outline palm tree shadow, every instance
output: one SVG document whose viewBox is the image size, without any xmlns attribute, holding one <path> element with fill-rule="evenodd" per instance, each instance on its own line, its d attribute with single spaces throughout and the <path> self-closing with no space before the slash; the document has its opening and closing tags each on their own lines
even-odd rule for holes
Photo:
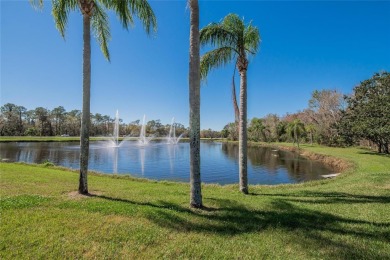
<svg viewBox="0 0 390 260">
<path fill-rule="evenodd" d="M 367 256 L 353 245 L 349 244 L 342 239 L 331 239 L 335 236 L 353 236 L 361 239 L 374 240 L 379 242 L 390 243 L 390 222 L 378 223 L 343 217 L 315 210 L 295 206 L 291 201 L 295 194 L 283 196 L 260 194 L 264 196 L 277 196 L 266 210 L 254 209 L 233 200 L 217 198 L 204 198 L 212 207 L 201 210 L 182 206 L 175 203 L 160 200 L 153 203 L 149 202 L 138 202 L 125 199 L 115 198 L 99 195 L 95 196 L 99 198 L 137 206 L 152 208 L 142 212 L 143 216 L 155 224 L 163 228 L 172 230 L 172 232 L 191 232 L 205 234 L 210 234 L 229 237 L 242 234 L 258 233 L 265 232 L 270 229 L 277 229 L 288 233 L 289 237 L 296 236 L 293 242 L 298 243 L 304 247 L 309 245 L 316 249 L 324 245 L 332 247 L 331 254 L 337 258 L 343 258 L 360 259 Z M 377 252 L 374 258 L 384 259 L 390 256 Z M 361 196 L 354 199 L 361 200 L 374 200 L 375 198 Z M 322 193 L 308 193 L 307 196 L 321 196 Z M 388 204 L 388 199 L 379 198 L 378 200 Z M 325 237 L 324 233 L 333 235 Z M 340 194 L 335 196 L 349 196 Z M 332 195 L 327 194 L 331 200 Z M 364 226 L 370 226 L 369 230 Z"/>
<path fill-rule="evenodd" d="M 325 204 L 346 203 L 353 204 L 355 203 L 360 204 L 373 203 L 390 204 L 390 197 L 386 196 L 378 196 L 364 195 L 352 194 L 341 192 L 323 192 L 303 191 L 305 192 L 293 193 L 252 193 L 249 195 L 256 196 L 263 196 L 279 198 L 284 198 L 284 201 L 297 202 L 312 204 Z"/>
</svg>

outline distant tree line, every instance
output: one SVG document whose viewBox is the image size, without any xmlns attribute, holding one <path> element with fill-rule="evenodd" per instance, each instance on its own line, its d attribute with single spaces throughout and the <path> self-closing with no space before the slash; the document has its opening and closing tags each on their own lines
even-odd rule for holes
<svg viewBox="0 0 390 260">
<path fill-rule="evenodd" d="M 308 105 L 308 109 L 291 114 L 287 114 L 283 116 L 279 116 L 276 114 L 269 114 L 262 118 L 252 118 L 248 125 L 248 137 L 250 141 L 275 142 L 315 142 L 328 145 L 334 145 L 338 135 L 336 127 L 336 123 L 340 120 L 344 102 L 342 93 L 335 90 L 323 90 L 319 91 L 314 91 Z M 222 131 L 223 136 L 232 140 L 236 140 L 238 136 L 235 123 L 228 123 Z"/>
<path fill-rule="evenodd" d="M 344 95 L 336 90 L 317 90 L 313 92 L 306 109 L 295 113 L 282 116 L 274 114 L 269 114 L 262 118 L 252 118 L 248 124 L 248 140 L 256 142 L 293 142 L 299 146 L 299 143 L 316 143 L 331 146 L 365 145 L 378 150 L 378 152 L 389 153 L 390 135 L 390 74 L 386 72 L 377 73 L 371 78 L 362 82 L 354 88 L 352 94 Z M 60 106 L 50 110 L 39 106 L 31 111 L 22 106 L 8 103 L 1 107 L 0 122 L 0 136 L 57 136 L 62 135 L 79 136 L 81 125 L 81 110 L 66 111 L 64 107 Z M 91 119 L 90 136 L 108 136 L 113 133 L 114 119 L 107 115 L 98 113 L 90 115 Z M 238 129 L 235 122 L 227 124 L 220 132 L 210 129 L 200 130 L 200 138 L 226 138 L 230 140 L 238 140 Z M 147 134 L 163 137 L 168 135 L 171 124 L 162 124 L 160 120 L 149 120 L 146 125 Z M 139 136 L 141 125 L 140 119 L 127 124 L 120 120 L 120 136 Z M 175 123 L 176 129 L 176 135 L 188 136 L 188 128 L 179 123 Z"/>
<path fill-rule="evenodd" d="M 275 142 L 292 142 L 297 144 L 302 143 L 316 143 L 331 146 L 338 146 L 365 145 L 376 148 L 379 152 L 389 153 L 390 133 L 390 75 L 387 71 L 381 73 L 377 73 L 371 78 L 362 82 L 354 88 L 352 95 L 344 95 L 336 90 L 318 90 L 314 91 L 308 103 L 308 107 L 302 111 L 284 116 L 279 116 L 275 114 L 269 114 L 262 118 L 252 118 L 248 125 L 248 138 L 250 141 Z M 228 123 L 221 132 L 222 137 L 232 140 L 238 140 L 238 135 L 236 123 Z"/>
<path fill-rule="evenodd" d="M 11 103 L 7 103 L 0 107 L 0 136 L 58 136 L 62 135 L 79 136 L 81 127 L 81 110 L 76 110 L 66 111 L 64 107 L 60 106 L 50 110 L 42 107 L 38 107 L 32 110 L 29 110 L 22 106 L 16 105 Z M 114 123 L 115 119 L 107 115 L 103 115 L 99 113 L 94 114 L 90 113 L 91 122 L 90 133 L 91 136 L 109 136 L 113 134 L 114 128 Z M 151 120 L 146 123 L 146 133 L 158 137 L 163 137 L 169 135 L 170 124 L 162 124 L 160 120 Z M 124 136 L 139 136 L 141 127 L 140 119 L 126 124 L 120 119 L 119 135 Z M 187 135 L 188 129 L 179 123 L 175 123 L 176 135 Z"/>
</svg>

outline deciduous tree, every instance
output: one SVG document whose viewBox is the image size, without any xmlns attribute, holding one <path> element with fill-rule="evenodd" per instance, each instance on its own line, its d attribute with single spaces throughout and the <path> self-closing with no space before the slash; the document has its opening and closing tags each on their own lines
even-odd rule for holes
<svg viewBox="0 0 390 260">
<path fill-rule="evenodd" d="M 390 135 L 390 73 L 386 72 L 381 73 L 377 73 L 371 78 L 362 82 L 354 88 L 352 96 L 346 97 L 346 99 L 348 106 L 342 119 L 342 124 L 350 129 L 355 137 L 367 139 L 377 144 L 378 152 L 389 153 Z"/>
</svg>

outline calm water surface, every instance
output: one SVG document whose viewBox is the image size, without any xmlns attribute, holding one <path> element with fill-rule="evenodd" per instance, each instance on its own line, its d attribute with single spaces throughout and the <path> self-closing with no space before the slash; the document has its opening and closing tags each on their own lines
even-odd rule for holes
<svg viewBox="0 0 390 260">
<path fill-rule="evenodd" d="M 128 141 L 118 148 L 108 147 L 106 142 L 92 142 L 90 146 L 89 169 L 110 174 L 132 174 L 133 176 L 160 180 L 182 181 L 189 182 L 189 144 L 184 142 L 176 145 L 169 145 L 164 142 L 152 142 L 145 147 L 139 146 L 136 142 Z M 270 184 L 297 183 L 311 180 L 322 179 L 321 175 L 332 173 L 331 169 L 320 163 L 303 158 L 294 153 L 263 147 L 248 147 L 248 178 L 250 184 Z M 75 169 L 79 169 L 79 143 L 47 142 L 14 142 L 12 143 L 0 143 L 0 157 L 15 161 L 21 161 L 31 163 L 41 163 L 47 160 L 55 164 Z M 238 144 L 211 142 L 201 142 L 201 173 L 202 182 L 209 183 L 230 184 L 238 182 Z"/>
</svg>

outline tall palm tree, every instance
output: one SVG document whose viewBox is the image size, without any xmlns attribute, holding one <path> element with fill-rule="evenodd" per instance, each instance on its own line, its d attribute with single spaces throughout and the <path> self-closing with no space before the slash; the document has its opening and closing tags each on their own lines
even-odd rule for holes
<svg viewBox="0 0 390 260">
<path fill-rule="evenodd" d="M 298 119 L 293 120 L 295 121 L 290 122 L 287 126 L 287 131 L 289 134 L 293 139 L 293 143 L 297 143 L 298 148 L 299 150 L 299 139 L 301 136 L 305 131 L 305 127 L 303 123 Z"/>
<path fill-rule="evenodd" d="M 258 28 L 249 23 L 247 26 L 236 14 L 229 14 L 219 23 L 212 23 L 203 28 L 200 32 L 200 43 L 203 45 L 211 44 L 217 48 L 204 54 L 201 59 L 201 77 L 205 78 L 211 69 L 224 65 L 235 60 L 235 65 L 240 75 L 240 97 L 239 120 L 239 177 L 240 191 L 247 195 L 248 191 L 247 168 L 247 71 L 249 62 L 248 55 L 255 55 L 258 49 L 260 42 L 260 36 Z"/>
<path fill-rule="evenodd" d="M 117 14 L 124 28 L 127 29 L 133 24 L 133 15 L 136 15 L 141 21 L 148 35 L 152 30 L 156 31 L 157 27 L 156 19 L 152 9 L 146 0 L 120 0 L 116 1 L 102 0 L 52 0 L 52 14 L 54 18 L 56 27 L 59 31 L 62 37 L 65 37 L 65 31 L 70 11 L 80 10 L 83 17 L 83 99 L 81 131 L 80 142 L 80 164 L 79 193 L 84 194 L 88 194 L 88 185 L 87 180 L 88 166 L 89 144 L 90 112 L 90 98 L 91 76 L 91 45 L 90 41 L 91 35 L 91 28 L 100 45 L 102 53 L 109 62 L 110 58 L 108 47 L 108 42 L 110 38 L 110 32 L 107 11 L 112 10 Z M 30 0 L 34 6 L 43 8 L 43 0 Z"/>
<path fill-rule="evenodd" d="M 190 14 L 190 40 L 189 87 L 190 119 L 189 117 L 190 134 L 189 132 L 190 138 L 190 207 L 201 208 L 202 206 L 201 184 L 200 169 L 200 53 L 199 30 L 199 9 L 198 0 L 189 0 Z"/>
</svg>

